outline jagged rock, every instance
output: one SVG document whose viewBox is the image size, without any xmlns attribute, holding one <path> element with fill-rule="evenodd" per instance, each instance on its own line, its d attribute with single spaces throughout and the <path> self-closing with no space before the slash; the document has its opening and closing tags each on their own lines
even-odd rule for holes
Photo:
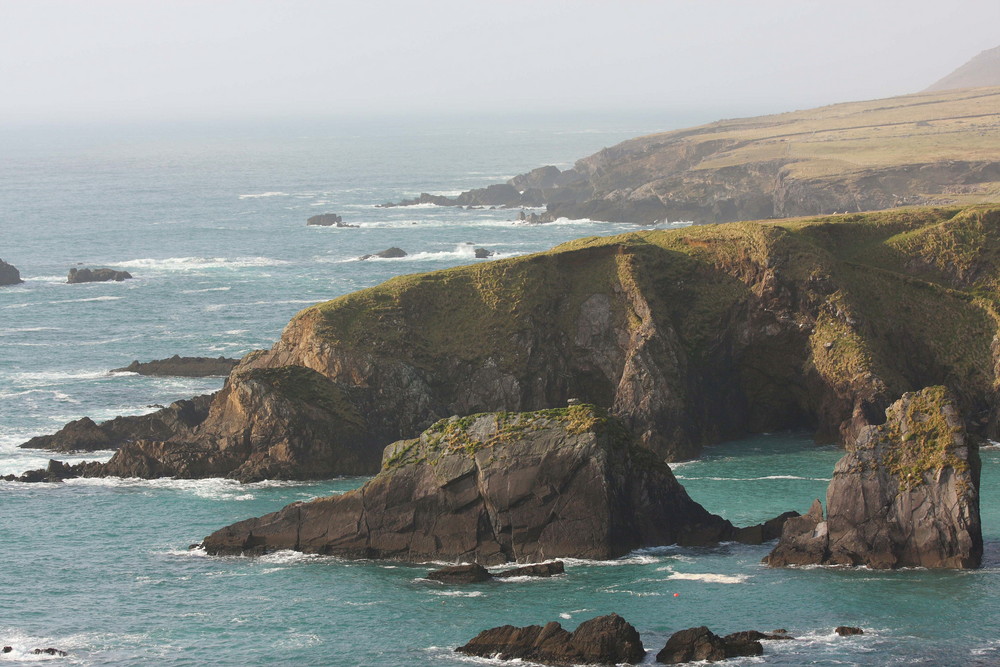
<svg viewBox="0 0 1000 667">
<path fill-rule="evenodd" d="M 671 544 L 700 545 L 733 538 L 738 531 L 726 520 L 711 514 L 689 498 L 666 465 L 650 452 L 635 445 L 621 423 L 589 405 L 522 414 L 492 413 L 440 421 L 416 439 L 397 442 L 385 449 L 382 472 L 361 488 L 341 495 L 290 505 L 280 511 L 223 528 L 203 540 L 209 554 L 258 554 L 287 549 L 352 558 L 396 559 L 410 561 L 459 560 L 484 564 L 539 561 L 555 557 L 612 559 L 640 547 Z"/>
<path fill-rule="evenodd" d="M 407 253 L 403 250 L 397 247 L 392 247 L 385 250 L 372 254 L 367 254 L 359 257 L 359 260 L 366 260 L 374 258 L 399 258 L 407 256 Z"/>
<path fill-rule="evenodd" d="M 98 425 L 88 417 L 70 422 L 55 434 L 34 437 L 19 447 L 64 452 L 79 451 L 92 451 L 118 449 L 123 443 L 135 440 L 158 440 L 188 434 L 208 417 L 209 407 L 214 394 L 176 401 L 167 407 L 150 414 L 115 418 Z"/>
<path fill-rule="evenodd" d="M 63 657 L 69 655 L 68 652 L 54 648 L 50 648 L 40 649 L 34 649 L 33 654 L 38 655 L 45 655 L 58 656 Z"/>
<path fill-rule="evenodd" d="M 160 376 L 193 377 L 228 376 L 234 367 L 239 363 L 239 359 L 231 359 L 221 356 L 217 358 L 201 357 L 181 357 L 177 354 L 167 359 L 144 362 L 134 361 L 126 367 L 114 369 L 110 372 L 133 372 L 141 375 Z"/>
<path fill-rule="evenodd" d="M 7 263 L 0 259 L 0 286 L 13 285 L 23 283 L 18 269 L 12 265 Z"/>
<path fill-rule="evenodd" d="M 475 563 L 446 567 L 430 572 L 426 576 L 427 579 L 448 583 L 460 584 L 481 582 L 491 580 L 494 576 L 481 565 Z"/>
<path fill-rule="evenodd" d="M 549 577 L 565 573 L 565 567 L 563 562 L 558 560 L 549 562 L 533 564 L 506 570 L 494 574 L 494 578 L 529 577 Z"/>
<path fill-rule="evenodd" d="M 68 274 L 67 283 L 73 284 L 78 283 L 114 281 L 120 282 L 134 277 L 126 271 L 119 271 L 108 268 L 92 269 L 87 268 L 81 269 L 71 268 Z"/>
<path fill-rule="evenodd" d="M 744 638 L 744 633 L 735 633 L 724 638 L 716 635 L 705 625 L 676 632 L 669 638 L 665 646 L 656 656 L 656 662 L 666 664 L 678 664 L 697 661 L 717 661 L 733 657 L 763 655 L 763 648 L 759 641 Z"/>
<path fill-rule="evenodd" d="M 861 628 L 857 627 L 849 626 L 838 626 L 835 630 L 836 633 L 841 636 L 845 636 L 860 635 L 865 633 Z"/>
<path fill-rule="evenodd" d="M 865 428 L 837 465 L 827 493 L 827 517 L 825 521 L 818 499 L 807 516 L 786 521 L 780 542 L 764 561 L 773 566 L 810 564 L 863 565 L 874 568 L 927 567 L 971 568 L 980 565 L 983 547 L 980 522 L 978 493 L 980 468 L 977 445 L 967 433 L 953 396 L 942 386 L 905 394 L 886 411 L 886 423 Z"/>
<path fill-rule="evenodd" d="M 464 654 L 489 658 L 496 657 L 502 660 L 518 659 L 532 662 L 558 666 L 588 664 L 613 665 L 625 663 L 630 664 L 641 662 L 645 654 L 638 632 L 616 613 L 582 622 L 573 633 L 564 630 L 558 622 L 551 622 L 543 626 L 530 626 L 519 628 L 508 625 L 484 631 L 456 651 Z"/>
<path fill-rule="evenodd" d="M 490 257 L 494 255 L 495 253 L 485 248 L 474 248 L 474 254 L 477 259 L 481 259 Z"/>
<path fill-rule="evenodd" d="M 340 215 L 331 213 L 324 214 L 321 214 L 308 218 L 307 225 L 312 226 L 334 226 L 340 228 L 359 228 L 359 226 L 345 223 Z"/>
</svg>

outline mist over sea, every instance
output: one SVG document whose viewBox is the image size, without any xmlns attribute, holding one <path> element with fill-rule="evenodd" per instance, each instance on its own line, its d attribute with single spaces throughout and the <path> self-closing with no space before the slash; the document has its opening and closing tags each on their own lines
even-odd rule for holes
<svg viewBox="0 0 1000 667">
<path fill-rule="evenodd" d="M 497 182 L 546 163 L 568 168 L 574 160 L 636 135 L 690 124 L 690 118 L 643 117 L 641 118 L 377 119 L 304 123 L 0 129 L 0 257 L 18 267 L 26 284 L 0 289 L 0 475 L 45 466 L 49 455 L 16 446 L 82 416 L 99 420 L 144 413 L 175 400 L 218 390 L 222 379 L 157 378 L 108 372 L 131 362 L 180 355 L 237 357 L 273 344 L 291 317 L 302 308 L 400 275 L 536 252 L 577 237 L 633 231 L 634 225 L 580 221 L 531 226 L 517 223 L 517 210 L 468 210 L 434 207 L 377 208 L 373 205 L 426 193 L 451 194 Z M 0 482 L 0 644 L 14 647 L 0 664 L 54 660 L 79 665 L 451 665 L 492 663 L 455 656 L 453 649 L 487 627 L 561 621 L 567 629 L 595 616 L 615 611 L 636 626 L 653 655 L 673 631 L 703 624 L 720 633 L 785 628 L 802 641 L 766 643 L 764 657 L 736 659 L 726 664 L 821 665 L 994 665 L 1000 657 L 1000 448 L 983 449 L 982 502 L 986 551 L 982 570 L 881 572 L 833 568 L 767 569 L 758 563 L 769 547 L 729 544 L 709 549 L 663 547 L 607 562 L 569 561 L 565 577 L 448 587 L 422 579 L 429 567 L 395 563 L 351 562 L 285 552 L 261 558 L 210 558 L 187 547 L 227 523 L 278 509 L 290 502 L 357 488 L 364 478 L 242 485 L 226 480 L 74 480 L 56 485 Z M 755 523 L 823 496 L 839 450 L 813 444 L 807 433 L 763 435 L 710 448 L 704 459 L 675 466 L 675 473 L 695 500 L 739 524 Z M 126 269 L 136 277 L 123 283 L 65 284 L 68 269 L 78 266 Z M 306 227 L 308 216 L 335 212 L 359 228 Z M 357 261 L 357 257 L 395 246 L 410 254 L 400 259 Z M 861 625 L 867 634 L 843 639 L 832 633 L 835 625 Z M 30 650 L 50 646 L 70 651 L 68 658 L 30 656 Z M 475 247 L 496 253 L 491 259 L 474 259 Z M 109 458 L 111 452 L 63 459 Z"/>
</svg>

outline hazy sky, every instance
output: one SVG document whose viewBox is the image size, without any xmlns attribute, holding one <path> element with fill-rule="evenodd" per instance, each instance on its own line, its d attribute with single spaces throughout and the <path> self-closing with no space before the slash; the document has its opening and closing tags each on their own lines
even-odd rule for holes
<svg viewBox="0 0 1000 667">
<path fill-rule="evenodd" d="M 919 91 L 984 49 L 1000 45 L 1000 0 L 605 0 L 405 0 L 350 2 L 307 0 L 0 0 L 0 123 L 79 120 L 180 119 L 419 112 L 624 110 L 710 108 L 783 110 Z"/>
</svg>

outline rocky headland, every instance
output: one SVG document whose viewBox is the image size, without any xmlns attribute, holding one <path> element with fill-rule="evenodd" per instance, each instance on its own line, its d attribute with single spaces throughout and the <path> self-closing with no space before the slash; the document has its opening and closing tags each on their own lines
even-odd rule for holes
<svg viewBox="0 0 1000 667">
<path fill-rule="evenodd" d="M 72 284 L 94 282 L 101 282 L 114 281 L 119 282 L 134 278 L 128 271 L 119 271 L 108 268 L 91 269 L 87 268 L 80 269 L 72 268 L 68 271 L 67 283 Z"/>
<path fill-rule="evenodd" d="M 239 362 L 239 359 L 232 359 L 221 356 L 217 358 L 203 357 L 182 357 L 178 355 L 174 355 L 170 358 L 145 362 L 134 361 L 126 367 L 114 369 L 110 372 L 133 372 L 141 375 L 177 377 L 208 377 L 215 376 L 226 377 Z"/>
<path fill-rule="evenodd" d="M 609 408 L 661 459 L 680 460 L 697 456 L 703 445 L 756 432 L 794 428 L 813 430 L 819 440 L 851 443 L 864 428 L 885 422 L 885 409 L 906 392 L 932 385 L 948 386 L 971 434 L 996 437 L 1000 429 L 996 389 L 998 316 L 994 299 L 1000 280 L 1000 209 L 988 207 L 907 210 L 853 216 L 695 227 L 579 240 L 542 253 L 400 278 L 304 310 L 291 321 L 272 350 L 247 355 L 212 400 L 208 416 L 197 425 L 128 443 L 96 474 L 202 476 L 224 475 L 251 482 L 269 476 L 295 480 L 378 472 L 384 446 L 417 435 L 441 418 L 500 410 L 520 412 L 563 406 L 572 398 Z"/>
<path fill-rule="evenodd" d="M 23 283 L 18 269 L 12 265 L 0 259 L 0 286 L 14 285 Z"/>
<path fill-rule="evenodd" d="M 827 494 L 827 517 L 818 499 L 807 515 L 787 521 L 779 543 L 765 561 L 771 566 L 816 564 L 837 565 L 862 565 L 879 569 L 905 567 L 962 568 L 979 567 L 983 550 L 979 510 L 979 462 L 977 445 L 967 432 L 955 400 L 944 387 L 930 387 L 918 392 L 906 393 L 886 411 L 886 423 L 865 427 L 836 466 Z"/>
<path fill-rule="evenodd" d="M 629 140 L 577 161 L 571 169 L 544 166 L 501 183 L 449 197 L 425 194 L 398 205 L 431 204 L 446 206 L 546 207 L 544 214 L 531 214 L 531 221 L 546 222 L 561 218 L 648 223 L 671 220 L 707 223 L 878 210 L 907 205 L 1000 201 L 1000 135 L 994 129 L 1000 118 L 1000 88 L 970 90 L 934 91 L 874 101 L 848 103 L 778 115 L 728 120 Z M 976 66 L 975 85 L 1000 85 L 995 68 L 997 49 L 980 55 L 983 67 Z M 992 71 L 992 80 L 981 72 Z"/>
<path fill-rule="evenodd" d="M 351 558 L 393 559 L 414 562 L 449 560 L 488 565 L 509 562 L 535 562 L 562 557 L 605 559 L 618 557 L 638 548 L 668 544 L 705 545 L 725 540 L 756 539 L 758 532 L 741 530 L 692 501 L 664 462 L 647 449 L 639 446 L 619 420 L 590 405 L 528 413 L 490 413 L 440 421 L 414 440 L 403 440 L 386 448 L 381 472 L 359 489 L 340 495 L 292 505 L 269 515 L 236 523 L 207 536 L 202 545 L 209 554 L 261 554 L 285 549 Z"/>
</svg>

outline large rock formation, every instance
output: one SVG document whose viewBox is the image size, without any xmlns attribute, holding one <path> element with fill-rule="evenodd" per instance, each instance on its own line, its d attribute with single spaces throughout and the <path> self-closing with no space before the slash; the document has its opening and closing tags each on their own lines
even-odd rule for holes
<svg viewBox="0 0 1000 667">
<path fill-rule="evenodd" d="M 167 359 L 144 362 L 134 361 L 128 366 L 111 370 L 114 372 L 133 372 L 141 375 L 160 376 L 193 377 L 227 376 L 240 360 L 226 358 L 222 356 L 217 358 L 201 357 L 181 357 L 177 354 Z"/>
<path fill-rule="evenodd" d="M 640 636 L 633 626 L 616 614 L 611 614 L 582 622 L 574 632 L 565 631 L 558 622 L 551 622 L 544 626 L 530 626 L 519 628 L 508 625 L 486 630 L 455 651 L 469 655 L 504 660 L 517 659 L 534 663 L 562 666 L 598 664 L 602 665 L 633 664 L 641 662 L 645 655 Z"/>
<path fill-rule="evenodd" d="M 763 654 L 763 647 L 753 631 L 737 633 L 723 637 L 716 635 L 706 625 L 678 631 L 671 635 L 666 644 L 656 655 L 656 662 L 664 664 L 680 664 L 697 661 L 718 661 L 733 657 L 758 656 Z M 762 635 L 761 638 L 770 638 Z"/>
<path fill-rule="evenodd" d="M 220 530 L 203 540 L 209 554 L 256 554 L 286 549 L 352 558 L 373 558 L 412 561 L 453 560 L 492 564 L 507 562 L 534 562 L 557 557 L 612 559 L 640 547 L 674 544 L 698 545 L 739 538 L 740 531 L 691 500 L 664 463 L 649 451 L 635 445 L 623 424 L 589 405 L 523 414 L 492 413 L 440 421 L 416 439 L 400 441 L 385 449 L 382 472 L 361 488 L 343 495 L 292 505 L 261 518 L 246 520 Z"/>
<path fill-rule="evenodd" d="M 966 209 L 930 209 L 774 223 L 740 223 L 579 240 L 542 253 L 398 279 L 301 311 L 271 350 L 247 355 L 213 401 L 211 420 L 164 438 L 169 444 L 125 447 L 119 461 L 134 473 L 130 451 L 140 460 L 174 447 L 214 459 L 222 467 L 186 467 L 186 476 L 214 470 L 249 480 L 277 470 L 287 478 L 376 472 L 385 445 L 417 434 L 444 417 L 500 410 L 520 412 L 566 405 L 570 397 L 608 407 L 628 424 L 643 445 L 671 461 L 697 456 L 702 445 L 759 431 L 812 428 L 820 440 L 851 442 L 864 427 L 884 421 L 884 410 L 901 394 L 934 384 L 950 386 L 972 432 L 999 438 L 997 321 L 989 301 L 979 298 L 1000 288 L 1000 208 L 973 207 Z M 302 421 L 285 414 L 309 415 Z"/>
<path fill-rule="evenodd" d="M 120 282 L 133 277 L 128 271 L 119 271 L 108 268 L 93 269 L 87 268 L 80 269 L 70 268 L 66 282 L 72 284 L 79 283 L 96 282 L 115 281 Z"/>
<path fill-rule="evenodd" d="M 865 428 L 836 467 L 827 495 L 827 516 L 825 520 L 818 500 L 808 515 L 787 521 L 780 542 L 764 561 L 773 566 L 796 564 L 864 565 L 874 568 L 923 567 L 969 568 L 979 566 L 983 548 L 979 512 L 979 463 L 977 446 L 967 433 L 955 401 L 943 387 L 932 387 L 905 395 L 887 410 L 885 424 Z"/>
<path fill-rule="evenodd" d="M 939 91 L 972 88 L 1000 86 L 1000 46 L 981 52 L 967 62 L 926 89 L 928 91 Z"/>
<path fill-rule="evenodd" d="M 23 283 L 18 269 L 12 265 L 7 263 L 0 259 L 0 286 L 5 286 Z"/>
<path fill-rule="evenodd" d="M 708 223 L 875 210 L 914 204 L 995 201 L 992 184 L 1000 179 L 1000 137 L 993 129 L 1000 118 L 1000 89 L 924 93 L 866 102 L 856 102 L 769 116 L 725 120 L 698 127 L 634 138 L 577 161 L 573 168 L 563 171 L 553 166 L 542 167 L 500 183 L 448 197 L 425 194 L 400 204 L 474 205 L 547 207 L 537 221 L 546 222 L 562 217 L 624 222 L 689 221 Z M 999 85 L 996 48 L 976 58 L 976 75 L 963 76 L 944 85 Z"/>
</svg>

